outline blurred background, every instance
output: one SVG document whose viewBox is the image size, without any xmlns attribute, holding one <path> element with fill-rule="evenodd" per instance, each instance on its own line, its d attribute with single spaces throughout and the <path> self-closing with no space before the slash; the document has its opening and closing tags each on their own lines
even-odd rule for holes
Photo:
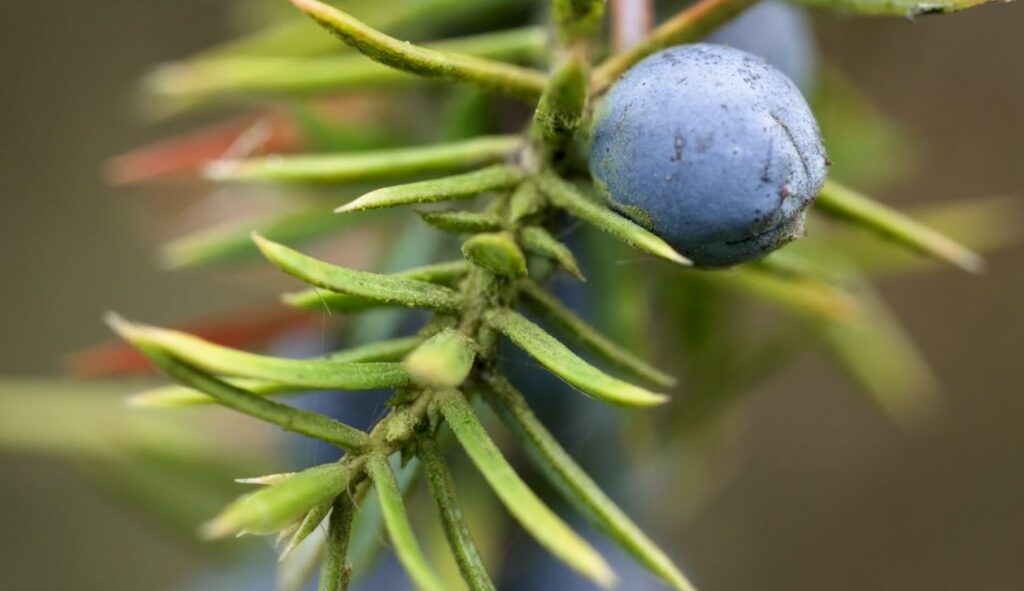
<svg viewBox="0 0 1024 591">
<path fill-rule="evenodd" d="M 705 590 L 1020 589 L 1024 584 L 1024 503 L 1024 322 L 1019 307 L 1024 298 L 1024 242 L 989 255 L 990 268 L 980 278 L 946 269 L 882 281 L 880 289 L 937 373 L 943 405 L 937 418 L 916 433 L 902 430 L 861 400 L 819 357 L 806 357 L 761 388 L 744 410 L 747 415 L 730 477 L 675 535 L 674 553 Z M 152 126 L 137 116 L 133 98 L 138 79 L 152 63 L 174 59 L 228 37 L 233 31 L 227 3 L 213 0 L 162 2 L 107 0 L 101 3 L 9 3 L 3 10 L 4 81 L 0 101 L 0 267 L 3 271 L 0 344 L 0 375 L 24 377 L 60 374 L 65 354 L 109 338 L 100 314 L 111 308 L 156 323 L 169 323 L 272 297 L 281 287 L 235 271 L 160 272 L 152 255 L 157 217 L 141 189 L 111 189 L 101 177 L 108 157 L 189 126 L 189 120 Z M 875 196 L 902 207 L 972 197 L 1024 194 L 1021 140 L 1024 135 L 1024 3 L 983 7 L 954 15 L 906 20 L 813 14 L 821 51 L 912 138 L 918 152 L 912 174 L 875 192 Z M 210 553 L 152 526 L 142 511 L 131 511 L 86 484 L 65 463 L 0 451 L 0 588 L 13 591 L 37 589 L 173 589 L 208 566 Z"/>
</svg>

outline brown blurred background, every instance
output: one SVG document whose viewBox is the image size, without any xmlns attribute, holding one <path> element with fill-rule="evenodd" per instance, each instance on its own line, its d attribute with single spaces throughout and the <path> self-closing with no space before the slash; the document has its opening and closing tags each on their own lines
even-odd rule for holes
<svg viewBox="0 0 1024 591">
<path fill-rule="evenodd" d="M 1024 355 L 1024 247 L 993 254 L 989 271 L 979 279 L 948 270 L 884 282 L 884 293 L 941 377 L 946 407 L 938 422 L 920 434 L 902 433 L 853 394 L 851 387 L 817 361 L 805 361 L 757 394 L 737 475 L 697 516 L 683 534 L 685 562 L 707 590 L 1024 589 Z M 99 315 L 110 308 L 156 322 L 172 321 L 258 298 L 251 283 L 239 283 L 214 272 L 158 272 L 138 213 L 146 207 L 142 191 L 110 189 L 101 179 L 102 162 L 110 155 L 166 134 L 172 128 L 144 126 L 131 111 L 134 80 L 152 63 L 177 57 L 229 35 L 227 3 L 209 0 L 150 2 L 107 0 L 103 2 L 18 2 L 3 7 L 0 52 L 4 61 L 0 116 L 0 267 L 2 271 L 0 374 L 33 376 L 57 373 L 64 353 L 108 337 Z M 1024 194 L 1021 142 L 1024 127 L 1024 3 L 987 6 L 956 15 L 908 20 L 816 16 L 822 50 L 918 140 L 923 154 L 911 179 L 888 188 L 878 196 L 898 205 L 999 194 Z M 168 588 L 203 562 L 81 483 L 61 464 L 3 454 L 0 460 L 0 589 L 149 590 Z"/>
</svg>

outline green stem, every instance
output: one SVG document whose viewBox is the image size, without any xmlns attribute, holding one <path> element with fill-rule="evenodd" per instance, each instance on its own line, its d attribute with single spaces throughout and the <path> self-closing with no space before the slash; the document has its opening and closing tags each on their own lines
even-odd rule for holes
<svg viewBox="0 0 1024 591">
<path fill-rule="evenodd" d="M 265 239 L 255 234 L 253 240 L 266 258 L 287 273 L 309 284 L 329 290 L 390 304 L 427 308 L 442 311 L 456 311 L 460 306 L 461 302 L 457 291 L 423 281 L 403 278 L 395 275 L 381 275 L 332 265 L 315 259 L 285 246 Z"/>
<path fill-rule="evenodd" d="M 689 260 L 677 252 L 660 237 L 623 216 L 591 200 L 570 183 L 551 171 L 543 171 L 535 179 L 542 193 L 556 206 L 614 236 L 636 248 L 676 263 L 687 265 L 692 264 Z"/>
<path fill-rule="evenodd" d="M 218 181 L 252 181 L 256 180 L 281 182 L 332 183 L 363 181 L 442 173 L 508 160 L 523 142 L 518 135 L 500 136 L 483 136 L 472 139 L 447 143 L 336 154 L 329 153 L 288 156 L 273 156 L 234 161 L 230 160 L 216 161 L 206 169 L 207 177 Z"/>
<path fill-rule="evenodd" d="M 503 92 L 531 100 L 536 100 L 544 90 L 547 79 L 544 73 L 500 62 L 456 53 L 450 53 L 429 49 L 404 42 L 376 30 L 342 11 L 315 0 L 291 0 L 293 4 L 347 44 L 376 61 L 400 70 L 428 77 L 435 77 L 472 83 L 487 89 Z"/>
<path fill-rule="evenodd" d="M 433 493 L 434 498 L 439 510 L 449 544 L 453 550 L 460 570 L 471 591 L 494 591 L 495 587 L 488 575 L 461 510 L 458 505 L 453 481 L 444 461 L 437 442 L 433 437 L 423 437 L 418 442 L 418 457 L 423 461 Z"/>
<path fill-rule="evenodd" d="M 318 591 L 347 591 L 351 578 L 351 566 L 348 561 L 347 556 L 355 505 L 353 499 L 344 490 L 338 497 L 334 503 L 329 522 L 328 534 L 318 588 Z"/>
<path fill-rule="evenodd" d="M 472 407 L 460 391 L 442 391 L 438 396 L 440 410 L 462 447 L 509 511 L 532 536 L 550 552 L 571 567 L 603 587 L 610 587 L 614 584 L 616 577 L 608 565 L 592 546 L 556 515 L 516 473 L 485 430 Z"/>
<path fill-rule="evenodd" d="M 523 281 L 520 285 L 520 293 L 524 298 L 524 303 L 542 318 L 560 327 L 590 349 L 616 365 L 630 372 L 634 375 L 663 387 L 668 388 L 676 386 L 676 379 L 652 366 L 622 346 L 602 334 L 534 281 Z"/>
<path fill-rule="evenodd" d="M 156 349 L 140 346 L 141 350 L 161 369 L 171 377 L 190 387 L 201 391 L 216 399 L 220 404 L 285 429 L 328 442 L 348 450 L 359 450 L 367 448 L 371 442 L 366 433 L 321 414 L 295 408 L 259 397 L 224 382 L 211 375 L 182 362 Z"/>
<path fill-rule="evenodd" d="M 356 312 L 379 306 L 380 302 L 344 293 L 328 292 L 315 288 L 283 294 L 282 300 L 285 304 L 300 309 L 330 313 Z M 451 286 L 465 277 L 469 270 L 470 264 L 463 260 L 458 260 L 426 265 L 394 273 L 394 276 L 447 286 Z M 348 216 L 330 216 L 343 218 Z"/>
<path fill-rule="evenodd" d="M 516 166 L 507 164 L 494 164 L 494 165 L 475 171 L 437 179 L 415 182 L 378 189 L 362 196 L 336 209 L 340 213 L 424 203 L 431 203 L 459 199 L 468 199 L 486 192 L 507 189 L 515 186 L 523 177 L 523 171 Z"/>
<path fill-rule="evenodd" d="M 973 273 L 980 273 L 984 268 L 984 261 L 981 256 L 937 231 L 886 205 L 832 180 L 827 180 L 816 200 L 815 209 L 835 218 L 860 226 L 883 237 L 921 253 Z"/>
<path fill-rule="evenodd" d="M 593 93 L 600 94 L 605 90 L 623 73 L 633 65 L 653 53 L 667 47 L 698 40 L 753 4 L 757 0 L 701 0 L 682 11 L 658 27 L 637 44 L 626 50 L 610 57 L 594 69 L 593 79 Z"/>
<path fill-rule="evenodd" d="M 567 59 L 555 69 L 534 113 L 531 135 L 545 145 L 556 156 L 570 145 L 577 130 L 582 123 L 587 102 L 588 66 L 584 49 L 581 46 L 567 55 Z"/>
<path fill-rule="evenodd" d="M 383 515 L 385 525 L 393 544 L 396 555 L 412 579 L 417 588 L 423 591 L 444 591 L 445 587 L 433 572 L 416 540 L 402 500 L 402 495 L 395 477 L 386 457 L 380 454 L 371 454 L 367 462 L 367 472 L 376 489 Z"/>
<path fill-rule="evenodd" d="M 364 56 L 350 53 L 323 57 L 244 56 L 166 65 L 159 68 L 147 79 L 147 88 L 161 99 L 197 103 L 226 97 L 248 95 L 291 96 L 385 87 L 421 82 L 422 78 L 370 60 Z M 540 27 L 528 27 L 430 43 L 425 46 L 432 50 L 461 53 L 481 58 L 518 62 L 536 59 L 546 44 L 546 35 Z"/>
<path fill-rule="evenodd" d="M 113 320 L 117 329 L 137 346 L 159 351 L 202 371 L 235 377 L 253 379 L 296 388 L 363 390 L 406 385 L 410 377 L 400 363 L 391 362 L 350 363 L 335 361 L 328 358 L 314 359 L 289 359 L 251 353 L 215 344 L 186 333 L 117 320 Z"/>
<path fill-rule="evenodd" d="M 673 563 L 601 489 L 577 464 L 536 417 L 521 394 L 502 375 L 486 375 L 486 398 L 505 424 L 521 441 L 535 459 L 537 464 L 557 489 L 589 519 L 638 560 L 678 590 L 693 591 L 693 587 Z"/>
</svg>

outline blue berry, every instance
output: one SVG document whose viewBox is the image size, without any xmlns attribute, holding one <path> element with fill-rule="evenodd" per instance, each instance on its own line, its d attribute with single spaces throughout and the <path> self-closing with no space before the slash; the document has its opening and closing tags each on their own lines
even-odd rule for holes
<svg viewBox="0 0 1024 591">
<path fill-rule="evenodd" d="M 812 27 L 805 10 L 780 0 L 762 0 L 705 38 L 706 42 L 734 47 L 760 57 L 786 75 L 806 94 L 812 89 L 817 65 L 815 40 Z"/>
<path fill-rule="evenodd" d="M 788 78 L 759 58 L 732 48 L 707 43 L 673 47 L 647 57 L 628 71 L 613 85 L 595 112 L 588 163 L 596 184 L 621 211 L 652 230 L 701 267 L 724 267 L 759 258 L 803 233 L 804 213 L 824 183 L 827 162 L 816 121 L 799 90 Z"/>
</svg>

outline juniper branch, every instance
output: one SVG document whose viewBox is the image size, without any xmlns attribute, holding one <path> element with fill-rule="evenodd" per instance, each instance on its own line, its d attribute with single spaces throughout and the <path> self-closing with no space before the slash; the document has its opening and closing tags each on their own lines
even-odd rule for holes
<svg viewBox="0 0 1024 591">
<path fill-rule="evenodd" d="M 454 504 L 455 494 L 446 477 L 434 439 L 441 421 L 448 420 L 471 456 L 490 479 L 512 485 L 515 490 L 498 491 L 528 529 L 570 565 L 604 586 L 615 576 L 589 544 L 569 528 L 521 482 L 478 423 L 460 388 L 483 384 L 496 372 L 496 336 L 502 332 L 568 381 L 600 397 L 619 403 L 646 405 L 664 402 L 664 397 L 619 380 L 584 362 L 547 333 L 514 312 L 528 268 L 525 251 L 540 252 L 582 277 L 571 253 L 538 225 L 561 208 L 642 249 L 680 264 L 688 261 L 648 231 L 586 197 L 553 172 L 554 160 L 571 147 L 584 118 L 588 93 L 586 46 L 604 4 L 598 0 L 567 0 L 557 5 L 563 35 L 573 38 L 571 47 L 553 48 L 561 67 L 551 76 L 520 67 L 412 46 L 376 31 L 347 14 L 314 0 L 291 0 L 294 4 L 369 58 L 405 72 L 468 82 L 541 101 L 531 129 L 521 135 L 479 139 L 448 146 L 393 150 L 367 154 L 221 162 L 208 171 L 219 180 L 347 181 L 383 178 L 492 164 L 475 172 L 379 189 L 343 207 L 343 211 L 471 197 L 487 192 L 496 194 L 493 205 L 480 215 L 428 214 L 424 217 L 444 228 L 474 234 L 463 246 L 466 268 L 432 267 L 427 275 L 380 275 L 329 265 L 254 234 L 253 242 L 268 259 L 290 275 L 342 297 L 342 306 L 356 310 L 373 305 L 403 305 L 430 309 L 447 327 L 413 349 L 402 363 L 281 360 L 234 351 L 166 331 L 128 326 L 167 371 L 222 403 L 288 428 L 300 419 L 308 435 L 340 443 L 348 452 L 342 459 L 313 473 L 270 479 L 264 494 L 274 498 L 273 487 L 309 485 L 297 496 L 279 488 L 276 496 L 288 499 L 287 510 L 258 522 L 260 530 L 285 529 L 294 537 L 290 547 L 322 519 L 328 506 L 334 506 L 320 588 L 344 588 L 348 579 L 347 549 L 353 504 L 348 491 L 365 491 L 371 483 L 376 486 L 395 547 L 418 587 L 429 589 L 439 586 L 415 543 L 387 457 L 397 453 L 422 455 L 448 520 L 449 533 L 468 582 L 477 590 L 491 587 Z M 365 433 L 331 419 L 274 403 L 209 374 L 293 385 L 396 386 L 388 413 Z M 672 380 L 637 362 L 604 340 L 583 331 L 589 343 L 625 364 L 666 384 Z M 219 524 L 218 534 L 234 533 L 247 527 L 250 515 Z M 332 478 L 317 490 L 321 472 Z M 248 505 L 241 501 L 232 510 L 243 513 Z"/>
</svg>

